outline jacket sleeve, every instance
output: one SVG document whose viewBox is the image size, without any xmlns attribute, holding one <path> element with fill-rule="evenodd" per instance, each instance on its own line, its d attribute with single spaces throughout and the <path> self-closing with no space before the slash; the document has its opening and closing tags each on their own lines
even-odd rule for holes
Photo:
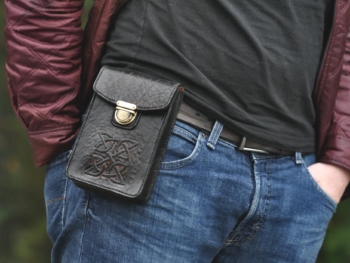
<svg viewBox="0 0 350 263">
<path fill-rule="evenodd" d="M 80 122 L 80 115 L 77 101 L 80 83 L 82 31 L 80 20 L 83 8 L 83 0 L 52 0 L 48 1 L 40 0 L 5 0 L 6 16 L 6 23 L 5 34 L 7 49 L 7 60 L 6 67 L 8 87 L 13 107 L 18 117 L 26 129 L 34 152 L 36 165 L 41 166 L 50 160 L 58 152 L 62 152 L 69 149 L 76 135 Z"/>
<path fill-rule="evenodd" d="M 332 121 L 329 128 L 324 146 L 322 150 L 322 154 L 319 161 L 326 163 L 334 164 L 344 168 L 350 171 L 350 30 L 347 36 L 345 51 L 343 59 L 342 73 L 333 113 Z M 350 185 L 345 192 L 344 198 L 350 197 Z"/>
</svg>

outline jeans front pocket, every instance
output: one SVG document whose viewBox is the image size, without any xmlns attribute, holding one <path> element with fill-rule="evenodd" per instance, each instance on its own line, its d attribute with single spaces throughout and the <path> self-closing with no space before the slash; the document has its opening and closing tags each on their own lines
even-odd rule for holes
<svg viewBox="0 0 350 263">
<path fill-rule="evenodd" d="M 70 150 L 59 155 L 52 160 L 47 166 L 44 188 L 44 194 L 46 207 L 47 225 L 47 231 L 50 238 L 54 244 L 64 225 L 64 206 L 68 179 L 65 174 L 65 169 L 66 165 L 70 152 Z"/>
<path fill-rule="evenodd" d="M 324 189 L 322 189 L 315 179 L 313 175 L 310 172 L 308 168 L 308 166 L 309 166 L 315 163 L 315 155 L 313 154 L 307 154 L 309 155 L 304 155 L 303 158 L 302 168 L 304 172 L 309 179 L 310 183 L 312 184 L 314 188 L 323 198 L 325 200 L 332 206 L 334 210 L 336 209 L 337 205 L 337 203 L 328 195 Z"/>
<path fill-rule="evenodd" d="M 202 134 L 194 128 L 184 123 L 176 122 L 168 143 L 161 167 L 162 170 L 177 169 L 187 165 L 193 162 L 197 157 L 200 151 L 201 147 L 201 143 Z"/>
</svg>

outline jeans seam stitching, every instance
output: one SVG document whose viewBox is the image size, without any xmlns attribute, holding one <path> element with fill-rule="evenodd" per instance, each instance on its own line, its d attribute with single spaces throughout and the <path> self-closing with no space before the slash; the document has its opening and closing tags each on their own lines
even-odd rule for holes
<svg viewBox="0 0 350 263">
<path fill-rule="evenodd" d="M 264 213 L 261 215 L 258 222 L 255 226 L 253 232 L 249 236 L 242 240 L 235 243 L 235 241 L 233 241 L 233 244 L 238 245 L 239 245 L 252 240 L 257 234 L 263 225 L 265 221 L 269 205 L 270 187 L 270 166 L 270 161 L 268 162 L 267 177 L 267 191 L 265 205 Z"/>
<path fill-rule="evenodd" d="M 166 162 L 162 164 L 160 169 L 163 170 L 171 170 L 178 169 L 187 165 L 193 162 L 198 156 L 201 151 L 202 147 L 201 143 L 202 141 L 200 137 L 196 140 L 198 140 L 198 142 L 193 150 L 193 152 L 187 157 L 183 159 L 175 161 L 167 162 Z"/>
<path fill-rule="evenodd" d="M 61 218 L 62 230 L 65 224 L 64 219 L 66 208 L 66 201 L 67 191 L 68 183 L 68 179 L 64 174 L 65 178 L 65 182 L 64 197 L 63 199 L 62 214 Z"/>
<path fill-rule="evenodd" d="M 253 183 L 254 186 L 252 190 L 250 201 L 250 205 L 249 207 L 246 215 L 238 225 L 236 228 L 236 230 L 233 230 L 225 242 L 225 246 L 228 246 L 234 244 L 239 244 L 239 241 L 235 241 L 235 238 L 241 233 L 242 225 L 243 223 L 243 226 L 254 216 L 252 215 L 249 216 L 249 212 L 251 211 L 253 203 L 254 196 L 256 192 L 257 189 L 255 176 L 254 171 L 254 163 L 252 166 L 251 177 L 251 179 Z"/>
<path fill-rule="evenodd" d="M 90 198 L 90 192 L 87 192 L 87 199 L 84 211 L 84 217 L 85 215 L 84 222 L 83 231 L 80 243 L 80 247 L 79 262 L 80 263 L 82 262 L 83 242 L 85 234 L 87 221 L 87 212 L 89 204 Z"/>
<path fill-rule="evenodd" d="M 187 139 L 191 141 L 194 140 L 196 141 L 198 138 L 199 137 L 194 134 L 180 127 L 174 127 L 173 133 L 176 135 L 180 136 L 184 136 L 186 140 Z"/>
<path fill-rule="evenodd" d="M 208 131 L 204 130 L 201 129 L 196 127 L 191 124 L 190 124 L 177 120 L 174 127 L 178 128 L 187 132 L 197 137 L 197 134 L 201 132 L 205 132 L 208 133 Z"/>
<path fill-rule="evenodd" d="M 250 235 L 244 239 L 236 242 L 233 239 L 232 244 L 236 245 L 240 245 L 247 242 L 252 240 L 257 234 L 263 225 L 265 221 L 269 204 L 270 198 L 269 200 L 270 192 L 270 162 L 268 162 L 267 182 L 268 188 L 267 186 L 267 191 L 265 205 L 264 213 L 260 216 L 258 223 L 254 226 L 254 229 Z"/>
<path fill-rule="evenodd" d="M 56 198 L 50 200 L 46 202 L 46 207 L 47 207 L 51 204 L 58 201 L 65 199 L 65 198 L 64 194 L 63 196 Z"/>
<path fill-rule="evenodd" d="M 214 125 L 213 129 L 208 139 L 208 143 L 214 150 L 216 144 L 219 139 L 219 135 L 221 134 L 222 130 L 222 124 L 216 121 Z"/>
<path fill-rule="evenodd" d="M 218 143 L 221 143 L 231 147 L 234 148 L 235 151 L 238 146 L 234 144 L 224 140 L 220 138 L 218 141 Z"/>
<path fill-rule="evenodd" d="M 265 204 L 264 212 L 263 212 L 258 221 L 257 224 L 253 225 L 254 227 L 252 232 L 245 238 L 241 240 L 237 239 L 234 239 L 241 233 L 240 229 L 235 233 L 233 232 L 230 240 L 226 241 L 225 245 L 241 245 L 252 240 L 255 237 L 262 227 L 265 221 L 269 205 L 270 200 L 269 195 L 270 197 L 270 188 L 271 190 L 270 183 L 271 174 L 270 167 L 270 162 L 271 164 L 270 160 L 268 163 L 267 176 L 267 192 L 265 196 L 266 197 Z M 250 218 L 254 217 L 253 216 L 249 218 L 248 223 L 250 219 Z"/>
</svg>

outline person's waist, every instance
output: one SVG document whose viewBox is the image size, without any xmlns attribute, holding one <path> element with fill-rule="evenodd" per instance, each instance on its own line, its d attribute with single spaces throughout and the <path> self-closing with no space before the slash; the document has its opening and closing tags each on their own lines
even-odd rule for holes
<svg viewBox="0 0 350 263">
<path fill-rule="evenodd" d="M 296 152 L 280 149 L 259 143 L 246 138 L 244 135 L 239 134 L 225 126 L 224 126 L 220 135 L 221 138 L 236 145 L 239 150 L 248 151 L 266 154 L 292 155 Z M 187 123 L 199 129 L 204 130 L 210 132 L 215 122 L 215 120 L 204 113 L 193 107 L 187 103 L 183 102 L 180 109 L 177 119 Z"/>
</svg>

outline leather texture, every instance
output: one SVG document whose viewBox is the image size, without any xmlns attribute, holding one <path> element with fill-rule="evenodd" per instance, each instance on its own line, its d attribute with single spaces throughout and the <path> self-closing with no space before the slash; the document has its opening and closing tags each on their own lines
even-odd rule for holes
<svg viewBox="0 0 350 263">
<path fill-rule="evenodd" d="M 80 21 L 84 0 L 51 1 L 5 0 L 6 16 L 6 24 L 5 35 L 8 54 L 6 67 L 8 87 L 13 107 L 18 117 L 27 131 L 34 153 L 36 166 L 42 166 L 60 153 L 70 149 L 80 126 L 80 118 L 92 96 L 92 86 L 101 66 L 100 64 L 113 15 L 122 7 L 126 0 L 96 0 L 90 12 L 89 19 L 83 37 Z M 337 165 L 350 170 L 350 109 L 349 105 L 350 91 L 350 0 L 335 0 L 335 7 L 333 28 L 324 55 L 314 93 L 314 101 L 317 117 L 316 129 L 318 138 L 317 161 Z M 350 188 L 345 195 L 350 197 Z"/>
<path fill-rule="evenodd" d="M 154 78 L 156 77 L 126 69 L 121 69 L 117 71 L 113 67 L 104 66 L 100 72 L 94 85 L 94 91 L 103 98 L 114 104 L 119 100 L 131 103 L 137 105 L 137 110 L 149 110 L 164 109 L 168 107 L 178 84 L 170 81 Z M 165 87 L 173 87 L 171 88 L 163 88 Z"/>
<path fill-rule="evenodd" d="M 95 94 L 90 105 L 87 116 L 67 166 L 67 176 L 73 180 L 75 184 L 83 188 L 100 192 L 104 194 L 121 196 L 137 202 L 144 203 L 149 197 L 156 178 L 167 143 L 169 137 L 182 101 L 184 90 L 179 83 L 160 80 L 144 74 L 110 67 L 103 67 L 95 84 L 95 90 L 104 92 Z M 113 119 L 115 108 L 115 101 L 121 98 L 130 103 L 136 103 L 138 111 L 142 112 L 136 126 L 132 129 L 113 126 Z M 154 105 L 151 98 L 155 98 L 156 105 L 166 105 L 169 107 L 145 107 L 145 105 Z M 140 107 L 137 102 L 144 106 L 145 110 Z"/>
</svg>

